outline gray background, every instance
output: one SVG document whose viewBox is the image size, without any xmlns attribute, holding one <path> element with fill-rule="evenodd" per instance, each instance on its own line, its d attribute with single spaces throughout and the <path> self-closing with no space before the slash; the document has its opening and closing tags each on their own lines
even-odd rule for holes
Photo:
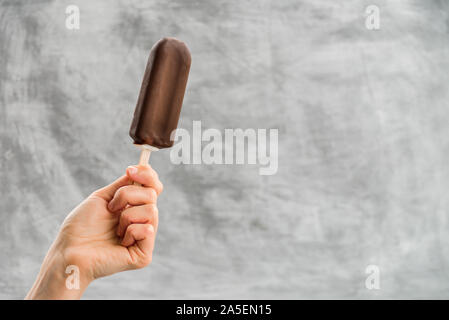
<svg viewBox="0 0 449 320">
<path fill-rule="evenodd" d="M 128 131 L 150 47 L 162 36 L 175 36 L 185 41 L 191 49 L 193 61 L 180 127 L 191 130 L 193 120 L 201 120 L 204 128 L 279 128 L 279 170 L 275 176 L 258 176 L 258 166 L 220 165 L 171 165 L 167 149 L 154 155 L 151 161 L 166 187 L 159 201 L 161 219 L 153 265 L 140 271 L 127 272 L 95 281 L 86 292 L 84 298 L 374 298 L 449 298 L 449 196 L 449 169 L 448 82 L 449 66 L 448 1 L 332 1 L 35 1 L 4 1 L 0 2 L 0 298 L 23 298 L 32 284 L 44 256 L 66 214 L 88 194 L 115 179 L 138 160 L 138 151 L 131 143 Z M 381 7 L 381 31 L 370 31 L 365 28 L 365 7 L 371 3 Z M 72 31 L 65 29 L 65 6 L 76 3 L 81 9 L 81 30 Z M 365 289 L 365 268 L 372 263 L 381 269 L 381 290 Z"/>
</svg>

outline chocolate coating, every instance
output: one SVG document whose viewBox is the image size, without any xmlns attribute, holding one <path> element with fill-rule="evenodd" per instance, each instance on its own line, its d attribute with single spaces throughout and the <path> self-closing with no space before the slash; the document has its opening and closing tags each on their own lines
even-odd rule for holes
<svg viewBox="0 0 449 320">
<path fill-rule="evenodd" d="M 133 139 L 135 144 L 147 144 L 159 148 L 165 148 L 170 147 L 174 144 L 170 139 L 171 134 L 177 127 L 191 63 L 191 56 L 188 48 L 184 43 L 174 38 L 163 38 L 156 43 L 151 50 L 149 59 L 146 68 L 130 131 L 130 135 Z"/>
</svg>

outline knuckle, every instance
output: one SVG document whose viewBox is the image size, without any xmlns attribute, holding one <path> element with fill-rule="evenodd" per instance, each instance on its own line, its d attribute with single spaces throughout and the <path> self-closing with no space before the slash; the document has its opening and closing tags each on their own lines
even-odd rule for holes
<svg viewBox="0 0 449 320">
<path fill-rule="evenodd" d="M 155 172 L 153 168 L 149 167 L 145 167 L 143 173 L 146 179 L 150 180 L 154 179 L 154 174 Z"/>
<path fill-rule="evenodd" d="M 153 236 L 155 231 L 154 232 L 154 227 L 152 225 L 148 225 L 146 229 L 146 232 L 147 236 L 151 236 L 149 237 Z"/>
<path fill-rule="evenodd" d="M 150 168 L 147 168 L 145 173 L 145 177 L 149 185 L 157 184 L 158 181 L 159 183 L 159 178 L 158 174 L 153 168 L 149 167 Z"/>
<path fill-rule="evenodd" d="M 152 167 L 148 167 L 148 172 L 151 177 L 152 179 L 153 177 L 153 179 L 157 177 L 157 173 L 156 172 Z"/>
<path fill-rule="evenodd" d="M 154 204 L 151 204 L 147 205 L 147 213 L 148 211 L 151 215 L 155 215 L 158 214 L 158 209 L 156 205 Z"/>
<path fill-rule="evenodd" d="M 157 199 L 157 195 L 156 190 L 155 190 L 152 188 L 148 188 L 148 190 L 149 198 L 150 202 L 155 202 Z"/>
<path fill-rule="evenodd" d="M 157 186 L 157 193 L 160 194 L 161 194 L 164 188 L 163 183 L 158 180 L 156 184 Z"/>
<path fill-rule="evenodd" d="M 147 255 L 140 257 L 133 262 L 132 264 L 134 268 L 139 269 L 143 268 L 151 264 L 152 260 L 152 254 L 147 254 Z"/>
</svg>

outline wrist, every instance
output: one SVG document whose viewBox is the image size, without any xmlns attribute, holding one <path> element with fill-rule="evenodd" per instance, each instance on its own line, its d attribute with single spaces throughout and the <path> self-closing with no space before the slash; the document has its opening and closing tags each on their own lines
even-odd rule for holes
<svg viewBox="0 0 449 320">
<path fill-rule="evenodd" d="M 49 251 L 45 258 L 37 278 L 33 286 L 27 295 L 25 299 L 80 299 L 83 293 L 92 280 L 76 261 L 66 254 L 66 250 L 58 248 L 55 244 Z"/>
</svg>

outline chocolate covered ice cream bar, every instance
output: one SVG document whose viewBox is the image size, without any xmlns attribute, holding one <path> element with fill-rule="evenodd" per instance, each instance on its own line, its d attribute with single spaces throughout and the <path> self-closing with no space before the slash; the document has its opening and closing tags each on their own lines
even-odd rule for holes
<svg viewBox="0 0 449 320">
<path fill-rule="evenodd" d="M 173 143 L 170 138 L 171 134 L 177 127 L 187 83 L 191 62 L 191 57 L 190 52 L 185 43 L 173 38 L 163 38 L 156 43 L 151 50 L 149 59 L 148 61 L 130 130 L 130 134 L 135 144 L 152 146 L 159 149 L 171 147 Z"/>
</svg>

